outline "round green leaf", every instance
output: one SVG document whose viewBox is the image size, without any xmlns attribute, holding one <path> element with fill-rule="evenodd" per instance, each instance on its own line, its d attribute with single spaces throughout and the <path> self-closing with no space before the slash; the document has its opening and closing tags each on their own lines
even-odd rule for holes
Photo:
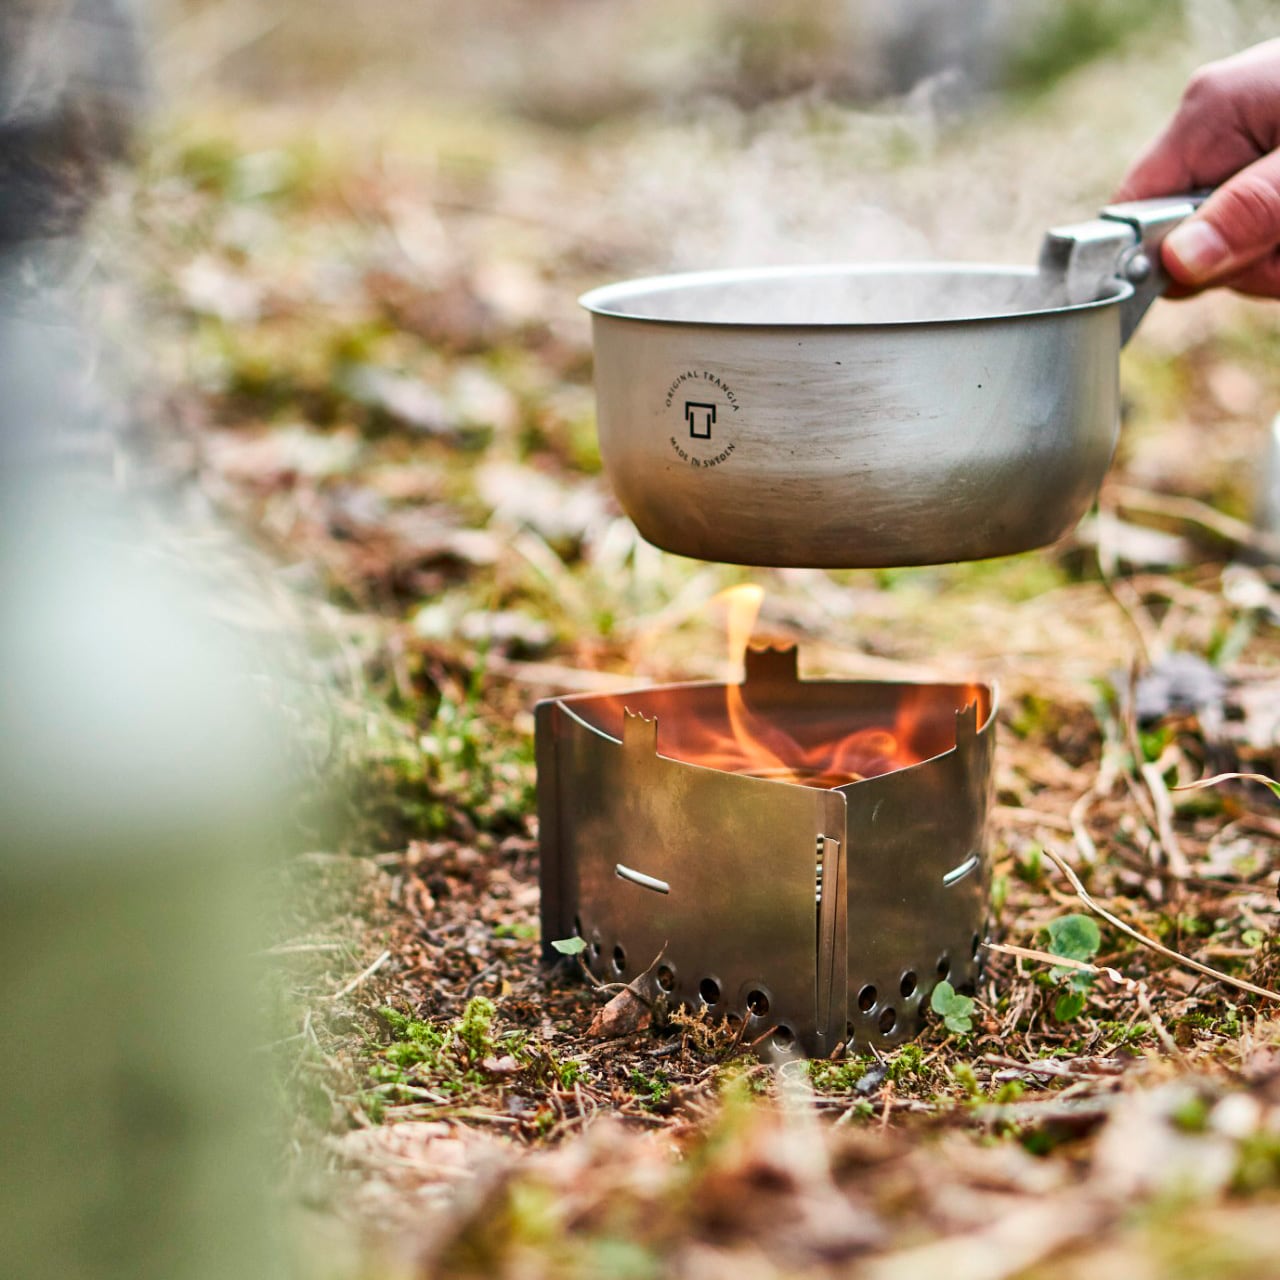
<svg viewBox="0 0 1280 1280">
<path fill-rule="evenodd" d="M 1053 955 L 1084 962 L 1091 961 L 1100 948 L 1101 938 L 1098 926 L 1091 917 L 1079 914 L 1072 914 L 1051 921 L 1047 927 L 1049 938 L 1049 950 Z"/>
</svg>

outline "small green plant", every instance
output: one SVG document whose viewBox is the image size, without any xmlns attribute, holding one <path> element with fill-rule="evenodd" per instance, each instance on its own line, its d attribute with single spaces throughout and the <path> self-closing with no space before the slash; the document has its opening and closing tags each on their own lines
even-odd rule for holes
<svg viewBox="0 0 1280 1280">
<path fill-rule="evenodd" d="M 998 1104 L 1008 1104 L 1018 1101 L 1025 1093 L 1026 1087 L 1023 1081 L 1014 1078 L 1001 1084 L 994 1095 L 994 1101 Z"/>
<path fill-rule="evenodd" d="M 1175 1128 L 1188 1133 L 1201 1133 L 1207 1130 L 1211 1109 L 1207 1099 L 1197 1094 L 1187 1098 L 1174 1109 L 1169 1118 Z"/>
<path fill-rule="evenodd" d="M 538 929 L 536 925 L 524 921 L 510 924 L 500 924 L 494 927 L 493 933 L 494 939 L 514 939 L 525 941 L 536 939 L 538 935 Z"/>
<path fill-rule="evenodd" d="M 1017 856 L 1014 867 L 1014 872 L 1020 880 L 1029 885 L 1034 886 L 1040 883 L 1044 877 L 1044 861 L 1042 849 L 1037 845 L 1032 845 L 1024 853 Z"/>
<path fill-rule="evenodd" d="M 554 1064 L 556 1075 L 562 1087 L 569 1088 L 586 1078 L 585 1071 L 581 1063 L 575 1060 L 570 1060 L 563 1062 L 556 1060 Z"/>
<path fill-rule="evenodd" d="M 583 953 L 588 945 L 581 937 L 573 936 L 566 939 L 553 940 L 551 944 L 552 948 L 559 953 L 566 956 L 577 956 Z"/>
<path fill-rule="evenodd" d="M 1053 1013 L 1054 1020 L 1061 1023 L 1069 1022 L 1080 1016 L 1086 1007 L 1087 999 L 1086 994 L 1081 991 L 1069 991 L 1061 994 L 1055 1002 Z"/>
<path fill-rule="evenodd" d="M 665 1072 L 659 1070 L 649 1077 L 637 1070 L 633 1070 L 629 1078 L 632 1090 L 639 1098 L 644 1107 L 651 1109 L 666 1101 L 671 1096 L 671 1084 Z"/>
<path fill-rule="evenodd" d="M 482 996 L 475 996 L 468 1002 L 456 1027 L 458 1038 L 465 1048 L 472 1063 L 478 1063 L 493 1053 L 495 1046 L 493 1031 L 496 1010 L 491 1000 Z"/>
<path fill-rule="evenodd" d="M 972 1065 L 967 1062 L 957 1062 L 951 1069 L 952 1076 L 968 1098 L 979 1098 L 983 1092 Z"/>
<path fill-rule="evenodd" d="M 809 1060 L 808 1065 L 809 1078 L 815 1089 L 825 1093 L 849 1093 L 866 1072 L 868 1063 L 858 1057 L 843 1061 L 837 1062 L 814 1059 Z"/>
<path fill-rule="evenodd" d="M 1090 917 L 1080 914 L 1071 914 L 1050 922 L 1046 929 L 1049 953 L 1064 959 L 1086 964 L 1092 962 L 1101 945 L 1101 935 L 1096 922 Z M 1080 1016 L 1086 1006 L 1087 996 L 1094 982 L 1094 974 L 1070 965 L 1054 966 L 1050 973 L 1050 978 L 1068 988 L 1057 1000 L 1054 1007 L 1054 1019 L 1059 1022 L 1069 1022 Z"/>
<path fill-rule="evenodd" d="M 901 1084 L 920 1075 L 924 1066 L 924 1052 L 919 1044 L 911 1043 L 902 1047 L 895 1056 L 886 1063 L 886 1077 L 896 1084 Z"/>
<path fill-rule="evenodd" d="M 1233 1190 L 1239 1193 L 1251 1193 L 1266 1190 L 1280 1185 L 1280 1135 L 1266 1132 L 1258 1132 L 1244 1138 L 1239 1144 L 1238 1161 L 1232 1184 Z"/>
<path fill-rule="evenodd" d="M 942 980 L 935 987 L 930 998 L 930 1006 L 933 1012 L 941 1016 L 947 1029 L 956 1035 L 965 1035 L 972 1031 L 972 1016 L 975 1005 L 974 999 L 958 993 L 949 981 Z"/>
</svg>

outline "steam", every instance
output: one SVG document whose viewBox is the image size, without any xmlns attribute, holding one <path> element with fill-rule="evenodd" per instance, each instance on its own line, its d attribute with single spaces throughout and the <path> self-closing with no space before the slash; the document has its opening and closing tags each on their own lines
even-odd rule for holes
<svg viewBox="0 0 1280 1280">
<path fill-rule="evenodd" d="M 617 208 L 620 225 L 639 233 L 633 274 L 818 263 L 958 262 L 1034 266 L 1047 228 L 1091 217 L 1105 204 L 1136 152 L 1166 121 L 1193 66 L 1224 47 L 1221 31 L 1206 43 L 1205 31 L 1230 11 L 1230 40 L 1238 45 L 1258 36 L 1245 7 L 1214 0 L 1191 0 L 1184 34 L 1168 27 L 1149 36 L 1178 51 L 1152 59 L 1137 41 L 1117 72 L 1114 59 L 1081 69 L 1057 88 L 1052 135 L 1045 117 L 1032 109 L 1010 124 L 1008 103 L 991 103 L 960 61 L 898 98 L 856 108 L 807 95 L 745 111 L 723 102 L 702 101 L 665 125 L 596 149 L 597 189 Z M 1117 85 L 1123 85 L 1123 112 L 1116 98 Z M 963 117 L 956 114 L 956 101 L 967 103 Z"/>
</svg>

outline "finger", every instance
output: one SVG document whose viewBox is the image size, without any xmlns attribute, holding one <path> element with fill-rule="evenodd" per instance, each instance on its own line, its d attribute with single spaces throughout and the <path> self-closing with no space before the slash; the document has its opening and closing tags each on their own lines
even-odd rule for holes
<svg viewBox="0 0 1280 1280">
<path fill-rule="evenodd" d="M 1113 199 L 1126 200 L 1178 193 L 1221 182 L 1276 145 L 1275 121 L 1280 103 L 1280 41 L 1271 41 L 1243 54 L 1202 67 L 1189 81 L 1173 119 L 1132 165 Z"/>
<path fill-rule="evenodd" d="M 1269 298 L 1280 298 L 1280 249 L 1273 249 L 1268 255 L 1258 260 L 1236 276 L 1223 281 L 1223 285 L 1237 292 L 1251 296 Z"/>
<path fill-rule="evenodd" d="M 1280 244 L 1280 152 L 1272 152 L 1242 170 L 1209 197 L 1195 215 L 1175 227 L 1164 240 L 1161 257 L 1166 270 L 1177 283 L 1195 288 L 1221 283 L 1239 274 Z"/>
</svg>

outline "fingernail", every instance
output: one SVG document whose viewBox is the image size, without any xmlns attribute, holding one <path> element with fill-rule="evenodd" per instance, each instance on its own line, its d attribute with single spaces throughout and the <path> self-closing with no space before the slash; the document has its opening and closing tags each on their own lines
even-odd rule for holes
<svg viewBox="0 0 1280 1280">
<path fill-rule="evenodd" d="M 1224 239 L 1212 225 L 1201 219 L 1193 219 L 1180 224 L 1169 233 L 1164 242 L 1164 254 L 1173 258 L 1181 269 L 1186 283 L 1198 283 L 1206 280 L 1228 261 L 1229 249 Z"/>
</svg>

